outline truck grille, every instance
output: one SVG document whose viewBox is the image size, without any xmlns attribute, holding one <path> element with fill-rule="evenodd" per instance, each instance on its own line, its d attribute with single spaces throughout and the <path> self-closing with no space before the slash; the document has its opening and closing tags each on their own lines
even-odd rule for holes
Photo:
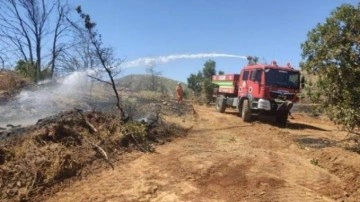
<svg viewBox="0 0 360 202">
<path fill-rule="evenodd" d="M 271 91 L 270 94 L 271 98 L 274 99 L 289 100 L 293 100 L 295 96 L 295 94 L 293 93 L 287 93 L 279 91 Z"/>
</svg>

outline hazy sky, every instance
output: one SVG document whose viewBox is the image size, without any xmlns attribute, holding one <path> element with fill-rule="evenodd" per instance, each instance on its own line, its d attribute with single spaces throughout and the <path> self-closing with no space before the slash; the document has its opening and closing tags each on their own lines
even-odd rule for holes
<svg viewBox="0 0 360 202">
<path fill-rule="evenodd" d="M 131 61 L 146 57 L 172 56 L 172 60 L 167 61 L 165 57 L 152 61 L 156 68 L 164 76 L 185 82 L 190 73 L 195 73 L 200 70 L 207 59 L 212 59 L 216 61 L 218 70 L 222 70 L 226 73 L 237 73 L 247 62 L 240 57 L 234 58 L 217 55 L 211 57 L 209 53 L 228 54 L 242 56 L 252 55 L 260 57 L 260 62 L 270 62 L 275 59 L 280 65 L 290 62 L 297 67 L 301 59 L 301 43 L 306 40 L 307 33 L 319 23 L 324 22 L 332 10 L 344 3 L 356 5 L 359 1 L 351 0 L 206 0 L 73 0 L 69 2 L 75 5 L 81 5 L 84 12 L 90 14 L 93 21 L 97 23 L 97 29 L 102 36 L 105 44 L 113 47 L 119 58 Z M 145 73 L 145 63 L 141 66 L 124 69 L 124 75 L 132 73 Z M 198 54 L 188 60 L 185 54 Z M 207 53 L 206 57 L 195 59 L 203 53 Z M 177 57 L 173 55 L 182 55 L 185 57 Z"/>
</svg>

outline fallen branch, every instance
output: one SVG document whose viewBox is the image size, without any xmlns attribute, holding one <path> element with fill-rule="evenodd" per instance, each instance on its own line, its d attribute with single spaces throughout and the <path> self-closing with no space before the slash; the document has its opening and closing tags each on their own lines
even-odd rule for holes
<svg viewBox="0 0 360 202">
<path fill-rule="evenodd" d="M 87 142 L 94 147 L 96 152 L 100 154 L 103 158 L 112 168 L 114 171 L 114 167 L 113 165 L 109 160 L 108 156 L 104 149 L 103 149 L 99 146 L 89 140 L 85 137 L 78 134 L 80 136 Z M 82 112 L 84 111 L 81 109 L 75 108 L 75 109 L 81 116 L 84 122 L 89 129 L 93 132 L 97 133 L 97 129 L 89 122 L 86 119 L 86 118 Z"/>
<path fill-rule="evenodd" d="M 81 109 L 75 108 L 75 109 L 81 116 L 83 120 L 85 125 L 87 126 L 90 131 L 96 133 L 98 132 L 96 128 L 88 121 L 87 120 L 83 113 L 83 110 Z"/>
<path fill-rule="evenodd" d="M 27 199 L 29 195 L 33 189 L 35 184 L 37 180 L 37 174 L 38 176 L 37 172 L 37 170 L 34 174 L 33 180 L 32 180 L 31 184 L 29 184 L 26 188 L 26 192 L 25 196 Z"/>
<path fill-rule="evenodd" d="M 192 113 L 194 114 L 198 114 L 197 113 L 193 105 L 191 105 L 192 109 Z"/>
<path fill-rule="evenodd" d="M 133 134 L 130 133 L 129 135 L 131 136 L 135 144 L 140 150 L 140 151 L 145 152 L 150 152 L 148 151 L 139 144 L 139 143 L 133 135 Z"/>
<path fill-rule="evenodd" d="M 104 149 L 103 149 L 99 146 L 87 139 L 88 138 L 83 137 L 84 140 L 94 147 L 96 152 L 100 154 L 103 158 L 112 168 L 114 171 L 114 167 L 113 165 L 109 160 L 108 156 Z"/>
<path fill-rule="evenodd" d="M 151 153 L 155 152 L 155 150 L 150 148 L 151 147 L 145 148 L 137 141 L 137 140 L 134 136 L 133 134 L 129 133 L 128 132 L 125 136 L 125 137 L 129 137 L 129 135 L 132 139 L 134 143 L 138 148 L 141 152 L 151 152 Z"/>
</svg>

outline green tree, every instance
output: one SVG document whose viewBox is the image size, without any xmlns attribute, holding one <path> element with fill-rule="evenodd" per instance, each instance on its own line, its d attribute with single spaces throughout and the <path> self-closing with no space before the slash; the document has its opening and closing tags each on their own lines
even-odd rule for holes
<svg viewBox="0 0 360 202">
<path fill-rule="evenodd" d="M 209 103 L 213 101 L 213 97 L 214 89 L 216 86 L 217 85 L 213 84 L 211 79 L 209 79 L 205 78 L 203 82 L 203 95 L 205 99 L 206 102 Z"/>
<path fill-rule="evenodd" d="M 308 90 L 307 95 L 314 101 L 320 104 L 326 112 L 331 120 L 338 124 L 344 125 L 346 129 L 351 130 L 355 127 L 360 125 L 360 56 L 360 3 L 356 6 L 344 4 L 334 10 L 323 24 L 319 24 L 308 33 L 308 39 L 301 45 L 302 51 L 302 56 L 304 60 L 300 65 L 302 69 L 307 71 L 308 73 L 315 74 L 317 78 L 311 85 L 307 87 Z"/>
<path fill-rule="evenodd" d="M 209 79 L 211 80 L 213 75 L 217 74 L 216 73 L 216 62 L 210 59 L 211 60 L 206 61 L 204 65 L 203 72 L 204 79 L 205 78 Z"/>
<path fill-rule="evenodd" d="M 34 80 L 35 77 L 36 67 L 34 64 L 29 61 L 28 62 L 24 60 L 18 60 L 15 67 L 15 71 L 20 75 L 32 79 L 30 80 Z"/>
<path fill-rule="evenodd" d="M 213 98 L 212 98 L 214 90 L 214 88 L 217 86 L 214 84 L 212 84 L 212 76 L 216 74 L 216 62 L 212 60 L 209 60 L 205 62 L 203 70 L 204 79 L 203 82 L 203 89 L 202 93 L 207 103 L 209 103 L 211 102 Z"/>
<path fill-rule="evenodd" d="M 191 74 L 187 80 L 188 80 L 188 87 L 194 91 L 195 95 L 202 95 L 206 102 L 211 102 L 212 100 L 212 96 L 215 86 L 212 82 L 212 76 L 216 74 L 216 62 L 212 60 L 209 60 L 204 63 L 204 66 L 202 72 L 200 71 L 196 74 Z"/>
<path fill-rule="evenodd" d="M 201 72 L 200 71 L 196 74 L 190 74 L 189 78 L 187 78 L 188 84 L 188 88 L 192 89 L 194 91 L 195 95 L 200 95 L 202 90 L 202 86 L 203 76 Z"/>
<path fill-rule="evenodd" d="M 15 70 L 18 74 L 22 76 L 30 79 L 33 81 L 34 81 L 36 76 L 37 76 L 40 78 L 38 79 L 44 79 L 51 78 L 51 72 L 49 68 L 48 68 L 41 70 L 39 74 L 37 75 L 36 74 L 36 70 L 37 68 L 36 64 L 31 63 L 33 62 L 22 60 L 17 61 L 15 69 Z"/>
</svg>

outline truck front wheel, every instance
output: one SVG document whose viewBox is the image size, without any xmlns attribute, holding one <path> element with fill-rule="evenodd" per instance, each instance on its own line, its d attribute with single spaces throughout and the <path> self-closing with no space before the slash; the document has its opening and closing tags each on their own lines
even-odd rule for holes
<svg viewBox="0 0 360 202">
<path fill-rule="evenodd" d="M 279 127 L 286 127 L 287 122 L 288 118 L 288 112 L 282 112 L 284 113 L 277 114 L 276 119 L 276 123 L 277 123 Z"/>
<path fill-rule="evenodd" d="M 244 122 L 250 122 L 252 117 L 251 110 L 249 106 L 249 100 L 245 99 L 242 104 L 242 108 L 241 115 Z"/>
<path fill-rule="evenodd" d="M 218 96 L 216 100 L 216 110 L 220 112 L 220 113 L 224 113 L 226 108 L 225 97 L 223 96 Z"/>
</svg>

